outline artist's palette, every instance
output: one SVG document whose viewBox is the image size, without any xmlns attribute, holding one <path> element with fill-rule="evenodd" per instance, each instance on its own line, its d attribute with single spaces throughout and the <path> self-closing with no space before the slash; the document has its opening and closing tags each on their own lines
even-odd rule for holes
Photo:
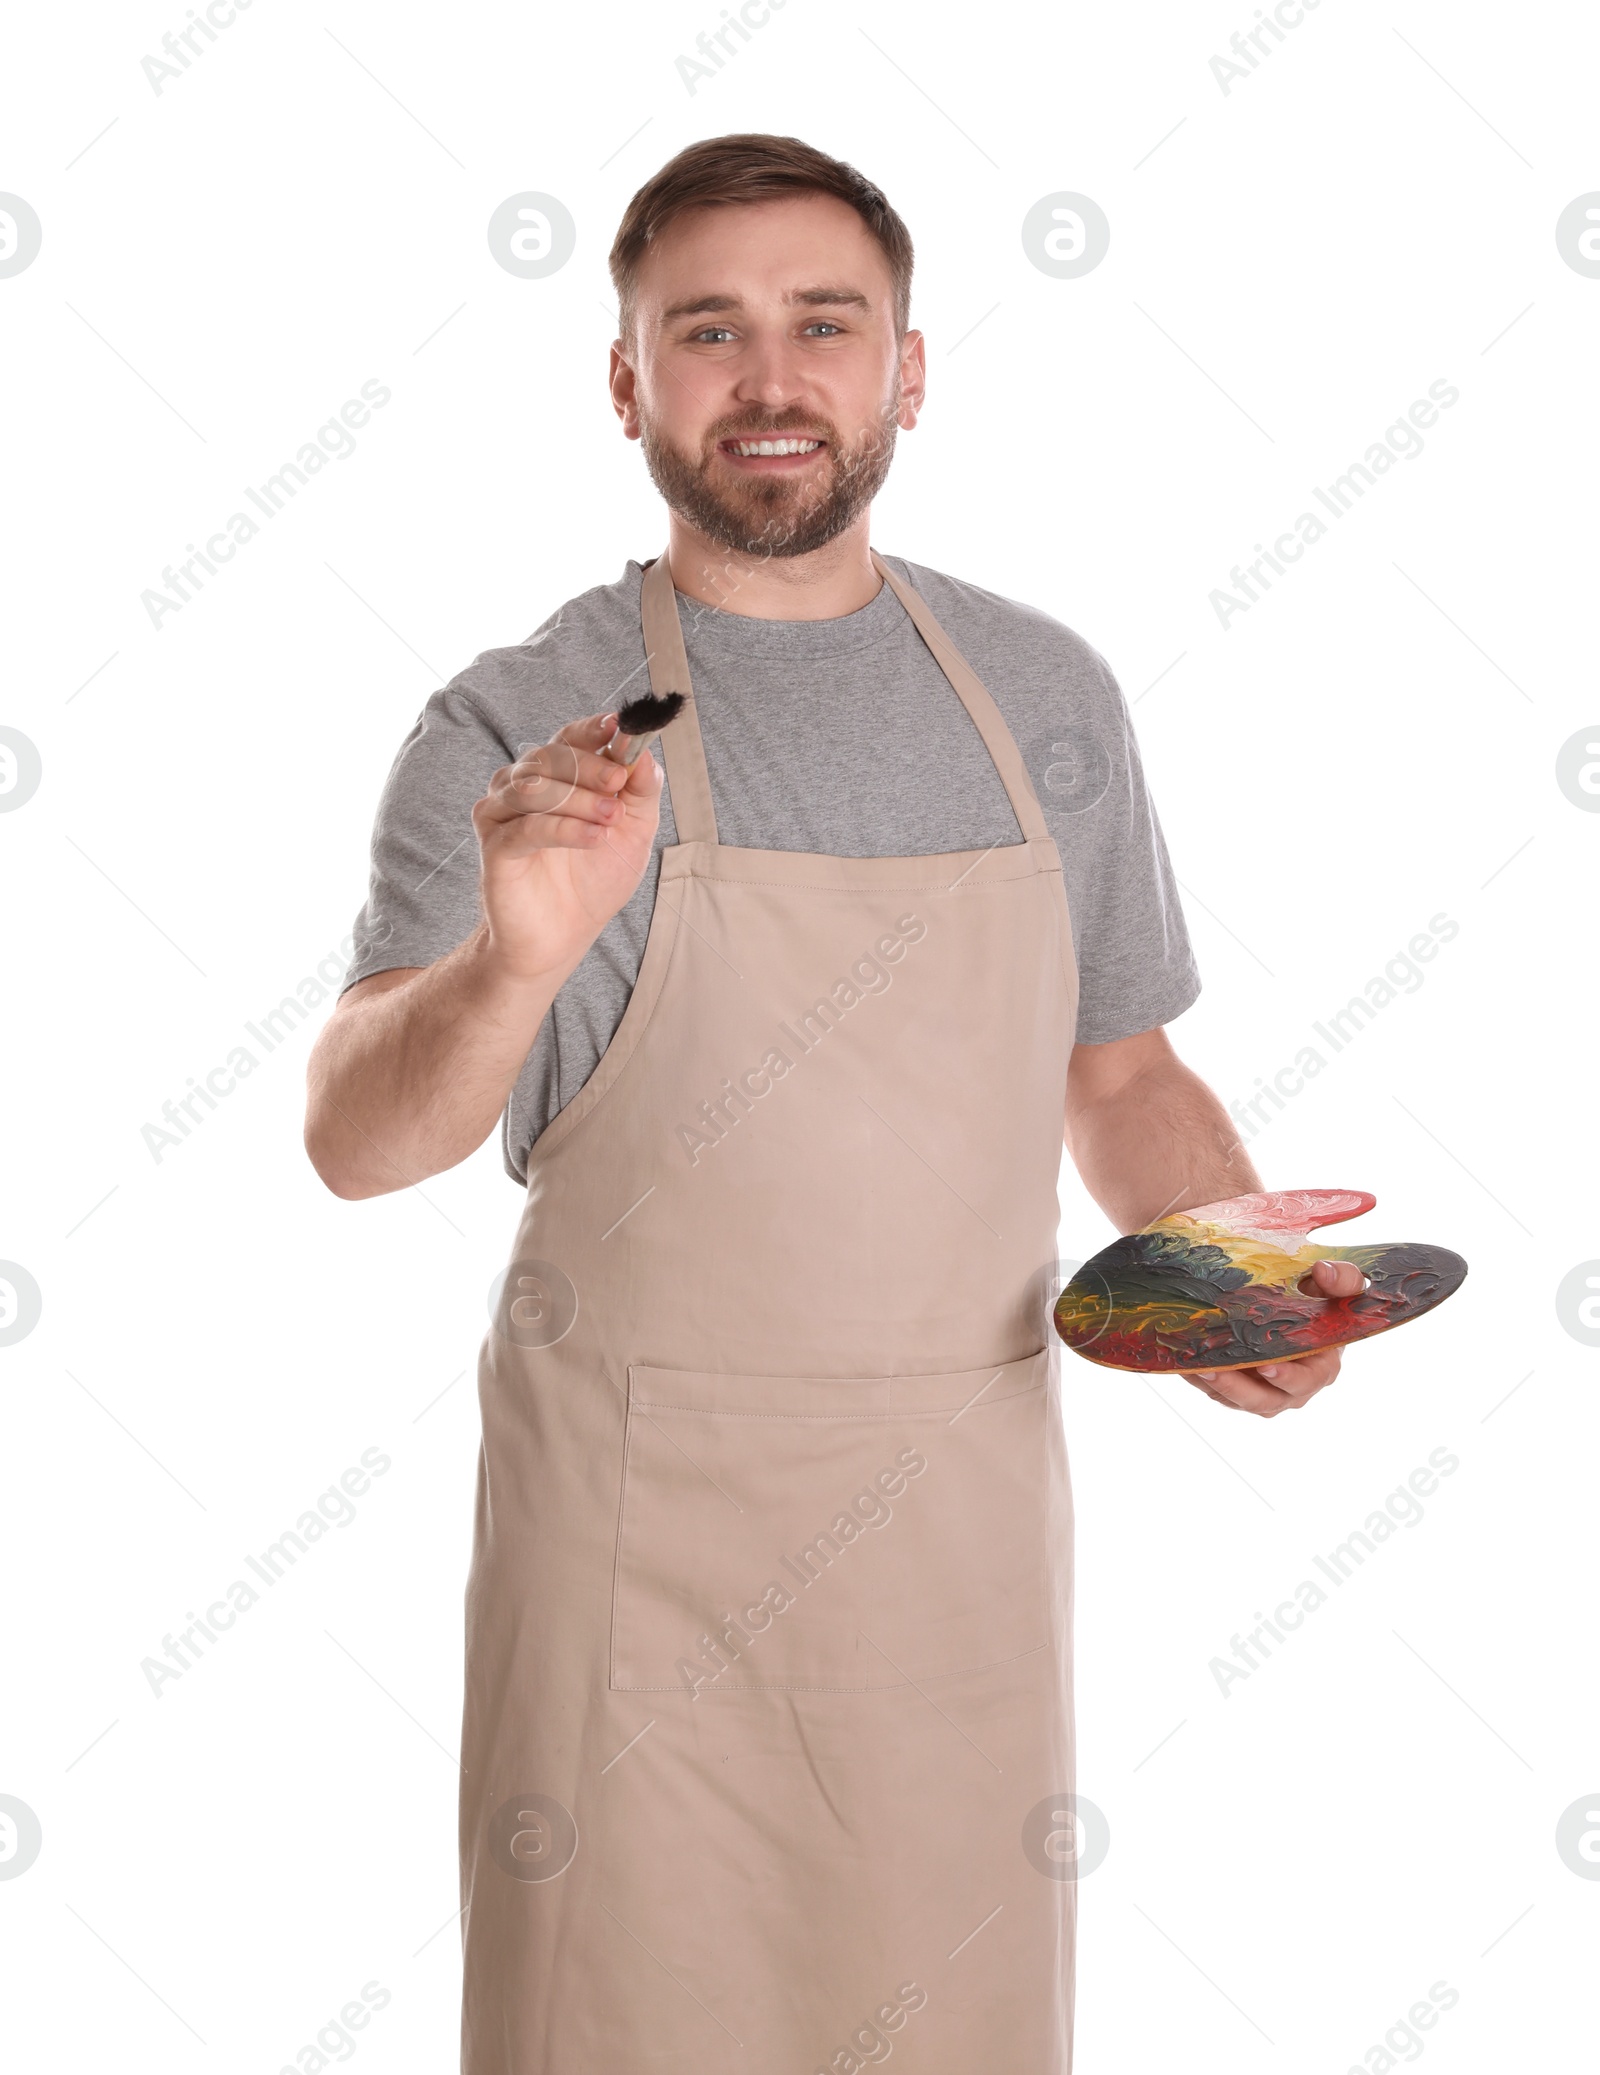
<svg viewBox="0 0 1600 2075">
<path fill-rule="evenodd" d="M 1142 1372 L 1204 1371 L 1280 1360 L 1357 1341 L 1417 1319 L 1452 1295 L 1468 1272 L 1462 1257 L 1441 1247 L 1402 1243 L 1347 1247 L 1312 1246 L 1307 1239 L 1314 1228 L 1356 1217 L 1373 1207 L 1374 1196 L 1355 1190 L 1302 1190 L 1249 1195 L 1193 1208 L 1118 1240 L 1087 1262 L 1063 1290 L 1053 1312 L 1057 1332 L 1074 1351 L 1101 1365 Z M 1367 1290 L 1347 1299 L 1302 1292 L 1298 1283 L 1318 1260 L 1353 1262 L 1369 1280 Z"/>
</svg>

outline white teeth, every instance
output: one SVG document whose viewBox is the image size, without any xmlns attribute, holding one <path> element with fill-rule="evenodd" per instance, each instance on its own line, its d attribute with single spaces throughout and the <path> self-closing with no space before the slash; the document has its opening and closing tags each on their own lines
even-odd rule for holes
<svg viewBox="0 0 1600 2075">
<path fill-rule="evenodd" d="M 823 443 L 814 439 L 792 438 L 788 439 L 749 441 L 735 441 L 731 443 L 736 453 L 743 457 L 758 456 L 775 456 L 808 453 L 817 449 Z"/>
</svg>

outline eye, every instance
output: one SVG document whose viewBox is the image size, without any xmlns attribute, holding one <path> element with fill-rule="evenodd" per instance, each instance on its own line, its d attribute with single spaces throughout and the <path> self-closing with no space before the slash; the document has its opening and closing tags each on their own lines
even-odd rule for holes
<svg viewBox="0 0 1600 2075">
<path fill-rule="evenodd" d="M 692 335 L 692 342 L 702 343 L 722 343 L 734 336 L 728 327 L 718 325 L 705 327 Z"/>
<path fill-rule="evenodd" d="M 812 324 L 806 327 L 807 332 L 818 335 L 836 335 L 842 333 L 843 328 L 836 320 L 815 320 Z"/>
</svg>

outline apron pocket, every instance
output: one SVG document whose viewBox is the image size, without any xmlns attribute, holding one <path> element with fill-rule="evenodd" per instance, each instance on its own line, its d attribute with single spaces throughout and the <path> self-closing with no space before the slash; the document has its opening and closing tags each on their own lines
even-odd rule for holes
<svg viewBox="0 0 1600 2075">
<path fill-rule="evenodd" d="M 750 1690 L 864 1690 L 904 1685 L 1005 1661 L 1045 1647 L 1050 1635 L 1047 1571 L 1051 1533 L 1048 1350 L 986 1370 L 859 1380 L 742 1376 L 631 1366 L 612 1622 L 611 1687 L 621 1690 L 681 1690 L 696 1696 Z"/>
</svg>

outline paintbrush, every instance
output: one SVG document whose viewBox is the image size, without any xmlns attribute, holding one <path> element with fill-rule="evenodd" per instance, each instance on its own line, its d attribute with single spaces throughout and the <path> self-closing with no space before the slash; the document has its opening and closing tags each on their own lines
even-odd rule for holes
<svg viewBox="0 0 1600 2075">
<path fill-rule="evenodd" d="M 662 695 L 649 694 L 625 703 L 618 711 L 618 729 L 601 753 L 630 768 L 640 755 L 647 740 L 673 721 L 683 711 L 687 696 L 679 691 Z"/>
</svg>

